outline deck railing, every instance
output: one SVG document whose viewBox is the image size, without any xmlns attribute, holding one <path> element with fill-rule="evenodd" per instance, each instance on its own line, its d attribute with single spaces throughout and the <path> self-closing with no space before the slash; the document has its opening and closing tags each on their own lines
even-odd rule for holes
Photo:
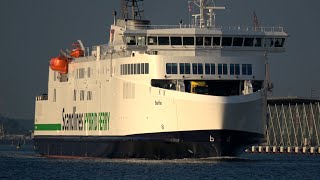
<svg viewBox="0 0 320 180">
<path fill-rule="evenodd" d="M 220 31 L 220 30 L 224 31 L 223 30 L 242 31 L 246 31 L 267 32 L 284 32 L 284 28 L 279 26 L 280 27 L 250 27 L 240 26 L 236 26 L 232 27 L 231 26 L 227 27 L 206 27 L 207 29 Z M 160 29 L 170 29 L 189 28 L 197 28 L 196 26 L 190 25 L 142 25 L 140 26 L 127 26 L 128 29 L 137 30 Z"/>
<path fill-rule="evenodd" d="M 46 94 L 41 94 L 40 96 L 36 96 L 36 101 L 43 101 L 48 100 L 48 95 Z"/>
</svg>

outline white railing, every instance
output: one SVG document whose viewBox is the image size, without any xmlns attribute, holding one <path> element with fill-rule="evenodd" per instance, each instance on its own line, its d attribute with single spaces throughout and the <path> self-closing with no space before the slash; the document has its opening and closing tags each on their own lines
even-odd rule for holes
<svg viewBox="0 0 320 180">
<path fill-rule="evenodd" d="M 236 27 L 225 27 L 221 28 L 222 30 L 239 31 L 257 32 L 284 32 L 284 28 L 282 27 L 243 27 L 240 26 Z"/>
<path fill-rule="evenodd" d="M 41 101 L 48 100 L 48 95 L 47 94 L 43 94 L 39 96 L 36 96 L 36 101 Z"/>
<path fill-rule="evenodd" d="M 250 31 L 255 32 L 253 31 L 260 32 L 284 32 L 284 28 L 282 27 L 250 27 L 236 26 L 232 26 L 234 27 L 228 26 L 230 27 L 206 27 L 207 29 L 216 30 L 221 30 L 240 31 Z M 137 30 L 158 29 L 170 29 L 189 28 L 198 28 L 198 26 L 190 25 L 186 25 L 186 24 L 184 25 L 150 25 L 132 26 L 127 26 L 128 29 Z"/>
</svg>

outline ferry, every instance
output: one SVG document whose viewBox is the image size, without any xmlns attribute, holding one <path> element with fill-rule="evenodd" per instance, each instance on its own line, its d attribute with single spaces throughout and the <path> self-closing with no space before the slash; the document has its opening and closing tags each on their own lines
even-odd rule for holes
<svg viewBox="0 0 320 180">
<path fill-rule="evenodd" d="M 34 145 L 35 151 L 46 157 L 88 157 L 166 159 L 199 158 L 230 156 L 238 156 L 249 146 L 265 141 L 265 135 L 267 95 L 272 88 L 269 78 L 268 54 L 285 52 L 285 40 L 289 37 L 282 27 L 260 27 L 255 15 L 254 27 L 221 27 L 216 24 L 216 10 L 225 10 L 225 7 L 218 7 L 213 0 L 196 0 L 186 1 L 192 16 L 192 22 L 185 24 L 181 21 L 178 25 L 154 25 L 143 17 L 142 0 L 121 0 L 121 14 L 113 13 L 113 23 L 110 28 L 110 36 L 108 44 L 97 45 L 91 48 L 85 47 L 81 40 L 74 43 L 71 50 L 60 51 L 60 55 L 50 59 L 48 83 L 48 92 L 35 98 Z"/>
</svg>

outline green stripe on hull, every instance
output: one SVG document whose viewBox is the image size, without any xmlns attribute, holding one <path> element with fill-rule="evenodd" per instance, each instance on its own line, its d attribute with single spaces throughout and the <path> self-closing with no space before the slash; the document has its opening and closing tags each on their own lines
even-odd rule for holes
<svg viewBox="0 0 320 180">
<path fill-rule="evenodd" d="M 61 130 L 61 124 L 35 124 L 35 130 L 42 131 L 52 131 Z"/>
</svg>

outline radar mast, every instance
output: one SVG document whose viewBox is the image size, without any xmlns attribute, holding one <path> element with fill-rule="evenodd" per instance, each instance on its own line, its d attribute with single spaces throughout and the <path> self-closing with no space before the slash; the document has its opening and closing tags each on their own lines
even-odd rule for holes
<svg viewBox="0 0 320 180">
<path fill-rule="evenodd" d="M 216 14 L 213 12 L 216 10 L 225 10 L 225 7 L 219 7 L 215 6 L 214 0 L 192 0 L 188 2 L 190 3 L 191 2 L 195 4 L 199 9 L 199 14 L 194 14 L 192 15 L 194 19 L 193 21 L 194 26 L 202 28 L 209 27 L 214 27 L 216 26 L 215 22 L 216 18 Z"/>
<path fill-rule="evenodd" d="M 143 6 L 143 0 L 122 0 L 121 3 L 122 15 L 122 19 L 133 20 L 142 20 L 144 11 Z"/>
</svg>

